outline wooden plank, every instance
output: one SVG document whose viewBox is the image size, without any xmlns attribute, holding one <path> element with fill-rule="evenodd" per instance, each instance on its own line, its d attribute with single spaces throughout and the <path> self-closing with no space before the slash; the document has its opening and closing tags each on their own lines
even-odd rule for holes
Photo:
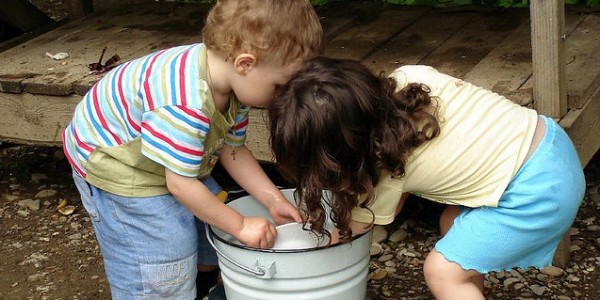
<svg viewBox="0 0 600 300">
<path fill-rule="evenodd" d="M 599 83 L 594 81 L 594 76 L 589 76 L 600 69 L 600 49 L 594 49 L 594 45 L 598 45 L 600 36 L 600 27 L 598 23 L 598 17 L 593 15 L 576 15 L 568 14 L 566 16 L 567 38 L 565 42 L 566 53 L 566 57 L 567 103 L 568 109 L 578 109 L 583 107 L 584 100 L 590 97 L 594 87 Z M 530 77 L 519 89 L 523 94 L 530 93 L 529 97 L 533 102 L 533 81 Z"/>
<path fill-rule="evenodd" d="M 61 72 L 72 64 L 78 65 L 85 69 L 85 64 L 91 62 L 82 60 L 80 56 L 88 51 L 86 45 L 82 43 L 90 33 L 98 30 L 93 30 L 94 26 L 91 22 L 72 22 L 67 24 L 2 53 L 0 53 L 0 60 L 3 66 L 0 70 L 0 83 L 3 92 L 21 92 L 25 89 L 22 84 L 23 80 L 53 73 Z M 44 55 L 47 52 L 54 54 L 60 52 L 65 52 L 69 53 L 70 57 L 63 61 L 59 61 L 53 60 Z M 62 62 L 68 63 L 64 66 Z"/>
<path fill-rule="evenodd" d="M 204 17 L 210 6 L 205 4 L 181 5 L 172 4 L 168 5 L 152 5 L 145 11 L 132 15 L 129 11 L 123 21 L 118 23 L 122 27 L 114 27 L 119 33 L 111 35 L 110 47 L 116 53 L 120 55 L 122 62 L 137 58 L 158 50 L 174 46 L 183 45 L 201 42 L 201 32 L 204 21 Z M 74 91 L 83 95 L 97 80 L 97 76 L 86 76 L 74 82 Z M 135 40 L 135 47 L 131 46 L 131 40 Z M 128 10 L 136 7 L 127 6 Z M 97 40 L 104 40 L 99 36 Z"/>
<path fill-rule="evenodd" d="M 600 84 L 599 79 L 595 81 L 595 75 L 600 72 L 600 17 L 593 15 L 576 16 L 583 19 L 572 31 L 568 32 L 565 44 L 566 50 L 566 67 L 567 101 L 568 109 L 578 109 L 583 107 L 585 100 L 590 98 L 596 87 Z M 520 89 L 533 89 L 533 82 L 530 78 Z M 567 15 L 567 20 L 569 20 L 572 15 Z"/>
<path fill-rule="evenodd" d="M 320 19 L 320 21 L 324 31 L 326 41 L 328 42 L 341 33 L 347 30 L 356 24 L 358 18 L 361 13 L 361 6 L 363 10 L 369 5 L 374 7 L 376 3 L 361 3 L 360 7 L 355 7 L 355 3 L 330 2 L 326 5 L 316 6 L 315 9 Z"/>
<path fill-rule="evenodd" d="M 35 94 L 54 95 L 68 95 L 72 93 L 83 95 L 101 76 L 89 74 L 87 65 L 98 60 L 102 48 L 108 47 L 105 59 L 117 53 L 124 62 L 166 47 L 201 42 L 201 31 L 205 15 L 211 5 L 206 4 L 194 4 L 186 5 L 171 3 L 149 3 L 144 5 L 130 6 L 119 6 L 106 13 L 97 13 L 86 18 L 76 21 L 0 55 L 0 61 L 6 64 L 7 68 L 0 69 L 0 91 L 18 93 L 23 91 Z M 330 11 L 323 10 L 328 20 L 338 22 L 342 25 L 329 27 L 328 34 L 340 32 L 348 26 L 357 15 L 350 9 L 349 17 L 339 18 Z M 62 61 L 52 60 L 44 55 L 46 51 L 51 53 L 66 52 L 71 56 L 67 59 Z"/>
<path fill-rule="evenodd" d="M 381 72 L 388 74 L 400 66 L 408 64 L 418 64 L 453 35 L 457 31 L 470 21 L 476 14 L 464 12 L 441 15 L 435 12 L 431 12 L 424 15 L 411 25 L 398 34 L 375 52 L 365 58 L 362 62 L 373 71 L 377 73 Z"/>
<path fill-rule="evenodd" d="M 247 131 L 247 136 L 246 145 L 252 152 L 257 159 L 258 160 L 264 162 L 274 162 L 274 160 L 269 143 L 269 134 L 266 110 L 258 108 L 254 108 L 250 110 L 249 117 L 249 123 Z"/>
<path fill-rule="evenodd" d="M 97 15 L 71 23 L 20 46 L 0 54 L 0 60 L 8 66 L 0 70 L 0 84 L 5 92 L 25 92 L 48 95 L 67 95 L 74 92 L 84 93 L 101 76 L 90 75 L 87 65 L 97 61 L 102 49 L 109 46 L 104 61 L 113 54 L 118 54 L 123 62 L 165 47 L 201 41 L 199 33 L 204 19 L 196 17 L 203 16 L 209 5 L 185 5 L 180 8 L 170 5 L 149 4 L 133 8 L 122 8 L 106 15 Z M 45 56 L 45 51 L 52 53 L 63 52 L 69 53 L 69 58 L 61 61 L 53 60 Z"/>
<path fill-rule="evenodd" d="M 600 148 L 600 83 L 594 87 L 595 89 L 582 108 L 568 112 L 566 116 L 560 120 L 559 124 L 567 131 L 577 150 L 582 166 L 586 165 Z"/>
<path fill-rule="evenodd" d="M 492 51 L 483 59 L 465 76 L 465 80 L 494 91 L 501 94 L 516 90 L 522 87 L 532 74 L 531 45 L 531 35 L 529 22 L 524 22 L 495 49 Z M 578 15 L 567 15 L 565 21 L 565 29 L 567 33 L 571 33 L 576 26 L 584 19 L 584 16 Z"/>
<path fill-rule="evenodd" d="M 61 146 L 61 133 L 70 121 L 75 107 L 81 99 L 79 95 L 63 96 L 33 95 L 28 93 L 16 94 L 0 93 L 0 115 L 6 116 L 0 119 L 0 134 L 1 140 L 23 144 L 31 144 L 51 146 Z M 273 162 L 273 158 L 269 143 L 269 133 L 266 121 L 266 110 L 255 108 L 250 111 L 249 121 L 246 144 L 258 160 L 265 162 Z"/>
<path fill-rule="evenodd" d="M 424 11 L 424 9 L 413 9 L 396 6 L 387 6 L 384 11 L 381 6 L 378 10 L 372 9 L 361 14 L 364 22 L 356 25 L 332 39 L 327 45 L 325 55 L 338 58 L 360 60 L 364 58 L 374 51 L 379 45 L 389 40 L 404 28 L 414 22 Z"/>
<path fill-rule="evenodd" d="M 75 106 L 82 98 L 78 96 L 73 96 L 65 97 L 32 95 L 27 93 L 17 94 L 0 93 L 0 124 L 0 136 L 3 140 L 15 142 L 22 144 L 29 144 L 58 146 L 61 145 L 61 136 L 62 132 L 72 117 L 73 111 Z"/>
<path fill-rule="evenodd" d="M 494 91 L 500 93 L 518 89 L 531 75 L 531 54 L 530 27 L 528 22 L 524 22 L 510 35 L 506 38 L 504 42 L 492 51 L 469 72 L 465 76 L 465 80 L 477 85 Z"/>
<path fill-rule="evenodd" d="M 419 63 L 432 66 L 438 70 L 461 79 L 488 54 L 495 48 L 522 23 L 528 21 L 529 11 L 522 9 L 510 9 L 508 10 L 498 10 L 491 13 L 477 13 L 471 21 L 457 31 L 437 49 Z"/>
<path fill-rule="evenodd" d="M 568 106 L 569 109 L 578 109 L 583 107 L 585 99 L 589 99 L 593 90 L 591 87 L 598 86 L 600 82 L 594 82 L 595 74 L 600 74 L 600 16 L 594 15 L 587 15 L 584 20 L 573 32 L 566 40 L 566 71 Z"/>
<path fill-rule="evenodd" d="M 530 0 L 531 20 L 532 57 L 534 106 L 539 113 L 555 118 L 559 118 L 563 116 L 567 113 L 567 96 L 565 74 L 565 41 L 564 0 Z"/>
</svg>

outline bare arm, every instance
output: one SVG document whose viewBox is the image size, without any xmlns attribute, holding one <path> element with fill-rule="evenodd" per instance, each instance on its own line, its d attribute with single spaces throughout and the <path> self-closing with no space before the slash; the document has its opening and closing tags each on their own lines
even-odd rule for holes
<svg viewBox="0 0 600 300">
<path fill-rule="evenodd" d="M 352 231 L 352 235 L 355 236 L 360 235 L 372 229 L 375 224 L 370 224 L 356 221 L 352 220 L 350 224 L 350 227 Z M 396 208 L 396 213 L 395 211 L 396 217 L 400 213 L 408 196 L 411 195 L 408 193 L 403 193 Z M 332 244 L 339 242 L 339 232 L 336 227 L 332 234 Z"/>
<path fill-rule="evenodd" d="M 292 222 L 302 222 L 302 217 L 298 211 L 285 197 L 265 173 L 251 152 L 244 146 L 234 147 L 226 145 L 221 149 L 220 161 L 222 165 L 230 175 L 239 185 L 268 209 L 274 219 L 278 224 L 282 224 Z M 235 154 L 231 153 L 235 150 Z"/>
<path fill-rule="evenodd" d="M 185 177 L 166 169 L 165 173 L 168 190 L 173 196 L 197 217 L 203 221 L 226 232 L 248 246 L 262 248 L 268 248 L 272 246 L 274 242 L 276 234 L 275 228 L 270 222 L 263 218 L 249 217 L 245 217 L 226 205 L 210 192 L 207 187 L 194 177 Z"/>
</svg>

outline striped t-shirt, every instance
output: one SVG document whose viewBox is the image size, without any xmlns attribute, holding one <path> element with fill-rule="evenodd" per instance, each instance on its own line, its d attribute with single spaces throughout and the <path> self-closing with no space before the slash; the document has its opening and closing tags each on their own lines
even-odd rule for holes
<svg viewBox="0 0 600 300">
<path fill-rule="evenodd" d="M 63 133 L 64 153 L 75 171 L 90 182 L 92 176 L 105 190 L 112 191 L 111 185 L 119 185 L 116 191 L 122 191 L 127 186 L 164 184 L 158 180 L 131 179 L 131 177 L 149 175 L 164 179 L 164 167 L 182 176 L 195 177 L 202 173 L 201 165 L 204 169 L 203 157 L 215 156 L 223 142 L 235 146 L 244 144 L 249 108 L 232 97 L 228 113 L 221 114 L 215 109 L 210 89 L 206 80 L 206 48 L 202 43 L 165 49 L 122 64 L 109 72 L 93 86 L 76 108 L 71 122 Z M 205 143 L 209 140 L 219 144 L 208 149 Z M 223 137 L 219 139 L 208 139 L 209 135 Z"/>
</svg>

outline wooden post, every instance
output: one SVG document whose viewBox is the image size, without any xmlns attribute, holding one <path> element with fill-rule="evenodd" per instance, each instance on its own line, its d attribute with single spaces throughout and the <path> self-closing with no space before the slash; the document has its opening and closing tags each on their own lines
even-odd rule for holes
<svg viewBox="0 0 600 300">
<path fill-rule="evenodd" d="M 541 114 L 557 119 L 562 118 L 567 112 L 567 96 L 565 74 L 566 65 L 565 64 L 564 0 L 530 0 L 531 27 L 533 84 L 534 108 Z"/>
<path fill-rule="evenodd" d="M 570 257 L 570 235 L 568 231 L 562 238 L 560 242 L 554 255 L 552 264 L 557 267 L 564 269 L 566 269 L 567 268 Z"/>
<path fill-rule="evenodd" d="M 532 52 L 533 86 L 534 107 L 539 113 L 559 120 L 567 114 L 566 68 L 565 59 L 565 41 L 564 0 L 530 0 L 530 7 Z M 563 268 L 567 266 L 570 256 L 570 244 L 569 233 L 566 233 L 559 245 L 553 260 L 553 265 Z"/>
</svg>

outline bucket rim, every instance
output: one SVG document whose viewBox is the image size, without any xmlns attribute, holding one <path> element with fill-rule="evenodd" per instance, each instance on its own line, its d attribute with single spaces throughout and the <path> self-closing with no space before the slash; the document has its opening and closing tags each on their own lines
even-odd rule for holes
<svg viewBox="0 0 600 300">
<path fill-rule="evenodd" d="M 327 245 L 315 247 L 298 249 L 270 249 L 259 248 L 242 245 L 228 241 L 217 234 L 209 224 L 206 224 L 209 231 L 211 237 L 218 240 L 222 243 L 230 246 L 235 248 L 252 251 L 264 253 L 300 253 L 314 251 L 329 248 L 341 247 L 351 243 L 355 241 L 368 234 L 372 230 L 369 230 L 359 235 L 355 236 L 348 242 L 342 243 L 338 243 L 331 245 Z M 244 197 L 245 195 L 227 201 L 228 204 Z"/>
</svg>

